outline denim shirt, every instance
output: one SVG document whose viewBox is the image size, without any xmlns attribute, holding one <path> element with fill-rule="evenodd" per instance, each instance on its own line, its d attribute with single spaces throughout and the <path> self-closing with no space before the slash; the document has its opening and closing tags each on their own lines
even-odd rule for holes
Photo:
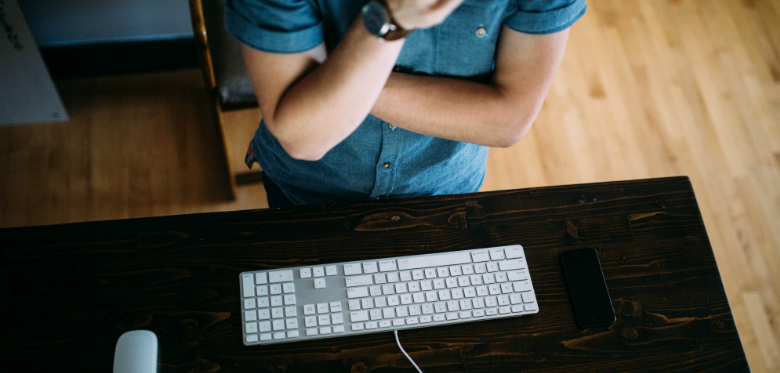
<svg viewBox="0 0 780 373">
<path fill-rule="evenodd" d="M 255 157 L 265 173 L 284 193 L 291 202 L 298 205 L 375 199 L 475 192 L 481 187 L 485 177 L 488 147 L 422 135 L 396 127 L 369 114 L 355 131 L 317 161 L 295 160 L 288 155 L 262 121 L 250 145 Z M 585 0 L 466 0 L 441 24 L 431 28 L 417 30 L 408 35 L 394 70 L 407 73 L 454 77 L 487 83 L 494 69 L 496 46 L 502 25 L 527 34 L 547 34 L 567 29 L 586 12 Z M 294 53 L 310 50 L 324 41 L 328 52 L 332 51 L 357 17 L 364 0 L 226 0 L 226 26 L 228 31 L 243 43 L 258 50 L 275 53 Z"/>
</svg>

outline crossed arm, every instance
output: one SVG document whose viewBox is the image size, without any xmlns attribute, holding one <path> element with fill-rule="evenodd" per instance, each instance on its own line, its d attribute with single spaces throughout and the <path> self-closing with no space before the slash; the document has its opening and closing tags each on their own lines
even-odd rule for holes
<svg viewBox="0 0 780 373">
<path fill-rule="evenodd" d="M 568 36 L 568 30 L 548 35 L 528 35 L 503 27 L 497 48 L 496 65 L 490 85 L 450 78 L 419 76 L 391 72 L 404 40 L 381 43 L 362 26 L 362 21 L 359 17 L 330 56 L 322 44 L 309 51 L 293 54 L 266 53 L 243 46 L 245 61 L 267 127 L 291 157 L 306 160 L 318 160 L 355 130 L 369 113 L 385 121 L 407 130 L 427 135 L 490 146 L 508 147 L 520 140 L 531 127 L 561 61 Z"/>
</svg>

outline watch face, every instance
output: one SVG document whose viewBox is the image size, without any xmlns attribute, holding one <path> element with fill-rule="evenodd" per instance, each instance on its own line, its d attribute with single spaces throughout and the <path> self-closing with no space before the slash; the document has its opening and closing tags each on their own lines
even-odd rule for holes
<svg viewBox="0 0 780 373">
<path fill-rule="evenodd" d="M 362 9 L 362 14 L 365 27 L 371 33 L 378 36 L 383 36 L 388 32 L 389 26 L 387 16 L 382 6 L 375 1 L 369 1 Z"/>
</svg>

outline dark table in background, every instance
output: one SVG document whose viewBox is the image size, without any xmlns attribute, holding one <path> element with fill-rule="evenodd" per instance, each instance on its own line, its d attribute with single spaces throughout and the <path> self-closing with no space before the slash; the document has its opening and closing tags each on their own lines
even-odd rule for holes
<svg viewBox="0 0 780 373">
<path fill-rule="evenodd" d="M 0 371 L 5 372 L 111 372 L 116 339 L 124 332 L 136 329 L 154 330 L 160 342 L 159 372 L 383 372 L 413 369 L 397 347 L 392 332 L 268 346 L 247 347 L 242 344 L 239 273 L 245 271 L 519 244 L 524 246 L 540 309 L 537 315 L 401 331 L 402 344 L 425 372 L 514 372 L 523 371 L 596 372 L 621 371 L 749 371 L 747 362 L 690 181 L 684 177 L 552 187 L 411 199 L 96 222 L 0 230 L 0 292 Z M 618 320 L 611 326 L 583 329 L 577 326 L 558 257 L 562 251 L 582 247 L 597 247 Z"/>
</svg>

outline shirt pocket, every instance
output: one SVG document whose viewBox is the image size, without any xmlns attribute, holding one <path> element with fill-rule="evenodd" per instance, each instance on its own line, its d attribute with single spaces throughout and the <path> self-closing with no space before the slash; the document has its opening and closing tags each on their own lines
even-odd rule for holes
<svg viewBox="0 0 780 373">
<path fill-rule="evenodd" d="M 509 5 L 509 0 L 499 1 L 467 0 L 457 9 L 440 25 L 436 27 L 436 55 L 435 74 L 442 75 L 468 77 L 490 73 L 494 66 L 496 46 L 501 29 L 502 23 Z"/>
</svg>

